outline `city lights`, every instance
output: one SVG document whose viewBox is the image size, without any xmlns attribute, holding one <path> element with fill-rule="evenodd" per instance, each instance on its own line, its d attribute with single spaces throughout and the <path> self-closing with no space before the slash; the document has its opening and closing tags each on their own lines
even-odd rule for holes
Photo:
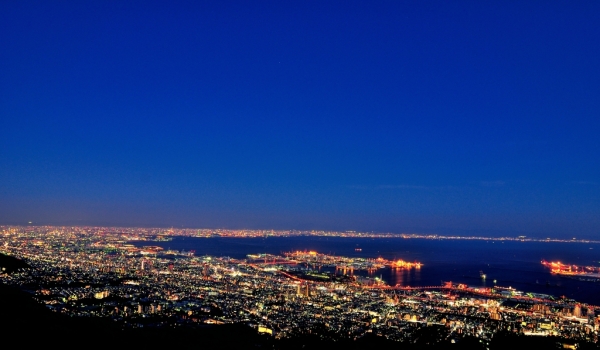
<svg viewBox="0 0 600 350">
<path fill-rule="evenodd" d="M 342 338 L 357 338 L 374 331 L 391 340 L 410 341 L 415 326 L 444 325 L 449 337 L 459 338 L 468 335 L 490 340 L 497 331 L 506 330 L 533 335 L 556 335 L 594 341 L 600 326 L 597 307 L 565 298 L 556 298 L 545 294 L 521 292 L 511 287 L 474 287 L 461 283 L 447 282 L 432 286 L 389 285 L 380 277 L 369 277 L 379 269 L 418 270 L 424 263 L 394 259 L 353 257 L 325 254 L 315 251 L 295 251 L 277 255 L 260 253 L 250 254 L 244 259 L 214 256 L 197 256 L 194 252 L 160 248 L 151 243 L 190 233 L 184 230 L 134 229 L 84 227 L 2 227 L 0 231 L 0 252 L 21 259 L 32 267 L 9 274 L 0 274 L 1 283 L 25 287 L 31 290 L 35 298 L 49 309 L 62 314 L 110 319 L 125 328 L 148 327 L 175 327 L 183 325 L 242 323 L 254 327 L 256 331 L 278 338 L 292 337 L 325 323 L 327 329 Z M 592 273 L 588 268 L 554 262 L 543 262 L 557 273 Z"/>
</svg>

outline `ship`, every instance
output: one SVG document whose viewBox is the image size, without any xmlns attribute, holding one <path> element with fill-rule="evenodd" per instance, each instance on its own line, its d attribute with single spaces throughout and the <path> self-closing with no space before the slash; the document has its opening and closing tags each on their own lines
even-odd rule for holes
<svg viewBox="0 0 600 350">
<path fill-rule="evenodd" d="M 564 277 L 573 278 L 577 279 L 581 281 L 587 281 L 594 282 L 600 280 L 600 268 L 593 266 L 584 266 L 572 265 L 564 264 L 560 262 L 550 262 L 543 260 L 540 262 L 546 267 L 550 268 L 550 272 L 559 276 Z"/>
</svg>

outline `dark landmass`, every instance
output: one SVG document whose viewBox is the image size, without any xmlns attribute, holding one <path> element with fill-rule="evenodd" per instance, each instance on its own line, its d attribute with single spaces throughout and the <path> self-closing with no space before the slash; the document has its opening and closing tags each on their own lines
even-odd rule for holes
<svg viewBox="0 0 600 350">
<path fill-rule="evenodd" d="M 20 268 L 31 268 L 28 264 L 21 260 L 11 256 L 5 255 L 0 253 L 0 273 L 12 273 L 16 271 Z"/>
</svg>

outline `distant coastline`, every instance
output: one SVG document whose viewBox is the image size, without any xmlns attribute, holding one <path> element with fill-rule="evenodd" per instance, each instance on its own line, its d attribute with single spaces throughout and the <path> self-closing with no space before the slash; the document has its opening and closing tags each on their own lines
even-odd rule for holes
<svg viewBox="0 0 600 350">
<path fill-rule="evenodd" d="M 107 232 L 123 234 L 131 233 L 137 236 L 152 236 L 154 240 L 163 240 L 170 237 L 224 238 L 230 237 L 237 238 L 298 237 L 329 237 L 352 238 L 387 238 L 416 239 L 445 240 L 466 240 L 535 242 L 600 244 L 600 240 L 581 239 L 573 238 L 545 238 L 522 236 L 471 236 L 407 233 L 382 233 L 351 231 L 297 230 L 263 230 L 231 229 L 165 228 L 119 227 L 85 226 L 54 226 L 14 225 L 0 225 L 0 232 L 5 232 L 14 229 L 24 230 L 31 229 L 45 229 L 49 232 L 54 232 L 76 228 L 83 230 L 93 230 L 99 232 Z"/>
</svg>

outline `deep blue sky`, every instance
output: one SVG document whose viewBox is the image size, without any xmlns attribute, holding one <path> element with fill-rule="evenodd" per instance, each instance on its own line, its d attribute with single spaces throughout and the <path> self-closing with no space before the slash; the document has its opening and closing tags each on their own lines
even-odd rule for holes
<svg viewBox="0 0 600 350">
<path fill-rule="evenodd" d="M 481 234 L 525 234 L 533 236 L 600 237 L 600 1 L 391 1 L 387 2 L 319 1 L 168 2 L 164 1 L 4 1 L 0 2 L 0 224 L 77 224 L 296 229 L 320 229 Z"/>
</svg>

